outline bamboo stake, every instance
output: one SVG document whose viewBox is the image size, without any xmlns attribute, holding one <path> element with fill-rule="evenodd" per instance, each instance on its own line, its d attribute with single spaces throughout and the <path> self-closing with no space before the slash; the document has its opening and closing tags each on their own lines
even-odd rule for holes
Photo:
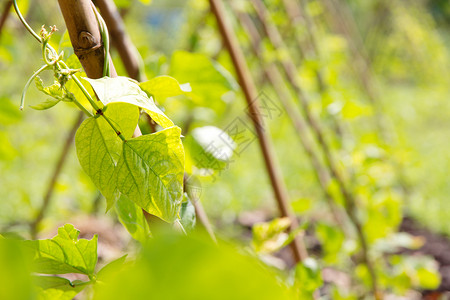
<svg viewBox="0 0 450 300">
<path fill-rule="evenodd" d="M 314 148 L 314 144 L 309 137 L 308 133 L 308 129 L 301 116 L 298 112 L 296 107 L 292 106 L 291 98 L 284 84 L 283 78 L 277 66 L 273 63 L 269 63 L 262 66 L 264 74 L 278 96 L 280 101 L 288 115 L 296 130 L 297 135 L 310 161 L 315 175 L 320 185 L 335 222 L 345 231 L 345 228 L 340 211 L 328 189 L 330 181 L 330 177 L 327 170 L 323 166 Z M 255 56 L 261 61 L 264 59 L 260 50 L 259 43 L 261 38 L 257 29 L 248 14 L 243 13 L 238 11 L 234 4 L 234 1 L 230 1 L 229 3 L 242 26 L 248 34 L 252 50 Z"/>
<path fill-rule="evenodd" d="M 372 291 L 375 297 L 379 297 L 377 281 L 374 267 L 369 255 L 369 246 L 363 231 L 362 225 L 356 215 L 356 200 L 348 189 L 346 185 L 343 177 L 339 171 L 338 165 L 326 140 L 322 128 L 310 110 L 307 98 L 297 80 L 296 68 L 289 56 L 285 59 L 280 61 L 280 63 L 287 79 L 294 90 L 297 94 L 306 120 L 314 133 L 324 154 L 325 161 L 331 175 L 336 181 L 339 187 L 341 193 L 344 199 L 344 207 L 348 217 L 355 228 L 362 250 L 363 260 L 367 267 L 371 278 L 372 286 Z M 258 17 L 262 24 L 266 34 L 276 51 L 286 48 L 279 32 L 278 29 L 269 22 L 269 15 L 263 3 L 259 0 L 251 0 Z"/>
<path fill-rule="evenodd" d="M 89 0 L 58 0 L 59 5 L 64 18 L 75 53 L 80 61 L 88 77 L 94 79 L 103 77 L 104 55 L 104 47 L 102 41 L 98 23 L 93 8 L 93 3 Z M 111 77 L 116 77 L 117 74 L 111 60 L 110 65 Z"/>
<path fill-rule="evenodd" d="M 230 26 L 226 21 L 224 13 L 225 9 L 221 0 L 210 0 L 209 2 L 213 13 L 216 18 L 219 29 L 224 43 L 230 55 L 246 100 L 249 106 L 250 115 L 257 133 L 260 146 L 266 167 L 280 212 L 283 217 L 288 217 L 292 220 L 290 230 L 294 229 L 299 225 L 291 210 L 288 200 L 288 195 L 277 163 L 275 157 L 271 142 L 266 132 L 263 128 L 261 117 L 257 103 L 257 93 L 246 63 L 245 58 L 233 33 Z M 296 263 L 303 260 L 307 257 L 307 252 L 302 240 L 297 236 L 291 244 Z"/>
</svg>

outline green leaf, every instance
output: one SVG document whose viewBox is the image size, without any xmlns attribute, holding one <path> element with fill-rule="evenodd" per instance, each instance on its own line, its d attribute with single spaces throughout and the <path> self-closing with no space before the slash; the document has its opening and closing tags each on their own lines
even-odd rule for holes
<svg viewBox="0 0 450 300">
<path fill-rule="evenodd" d="M 318 223 L 315 227 L 316 235 L 322 246 L 324 254 L 324 261 L 331 263 L 335 263 L 338 258 L 338 254 L 339 254 L 345 240 L 344 233 L 338 227 L 330 225 L 323 223 Z"/>
<path fill-rule="evenodd" d="M 119 191 L 125 195 L 134 202 L 148 212 L 168 222 L 172 222 L 177 219 L 178 212 L 181 204 L 183 192 L 184 160 L 184 152 L 180 137 L 181 129 L 175 126 L 156 133 L 142 136 L 129 140 L 123 144 L 123 152 L 116 169 L 117 184 Z"/>
<path fill-rule="evenodd" d="M 94 270 L 97 262 L 97 234 L 91 240 L 83 239 L 78 239 L 79 231 L 70 224 L 66 224 L 58 229 L 58 235 L 51 239 L 44 240 L 24 241 L 33 248 L 35 252 L 34 265 L 34 271 L 39 273 L 48 274 L 79 273 L 88 275 L 90 277 L 94 274 Z"/>
<path fill-rule="evenodd" d="M 64 101 L 71 102 L 74 96 L 70 93 L 68 93 L 62 88 L 60 83 L 56 80 L 51 86 L 45 87 L 42 80 L 39 76 L 36 76 L 35 81 L 36 86 L 38 90 L 49 96 L 50 96 L 55 99 L 59 100 L 59 101 L 50 106 L 50 102 L 46 104 L 47 108 L 40 108 L 42 111 L 42 109 L 46 109 L 51 107 L 55 105 L 60 101 Z M 35 108 L 35 109 L 39 109 L 39 108 Z M 43 107 L 45 106 L 44 104 Z"/>
<path fill-rule="evenodd" d="M 0 239 L 5 239 L 3 236 L 3 235 L 0 234 Z"/>
<path fill-rule="evenodd" d="M 172 121 L 156 106 L 152 98 L 147 96 L 147 95 L 139 86 L 137 82 L 127 77 L 118 77 L 112 78 L 108 77 L 104 77 L 99 79 L 95 79 L 83 78 L 90 83 L 100 101 L 105 105 L 116 102 L 122 102 L 131 104 L 143 108 L 150 116 L 153 120 L 164 128 L 170 127 L 174 125 Z"/>
<path fill-rule="evenodd" d="M 78 159 L 83 169 L 90 177 L 93 182 L 106 198 L 108 211 L 112 207 L 118 195 L 113 177 L 115 166 L 121 155 L 122 149 L 122 141 L 103 117 L 91 117 L 83 122 L 77 132 L 75 138 Z M 126 138 L 131 138 L 139 118 L 139 110 L 134 106 L 124 103 L 111 103 L 103 114 L 110 119 Z"/>
<path fill-rule="evenodd" d="M 154 97 L 160 103 L 167 98 L 176 96 L 184 94 L 192 91 L 189 84 L 184 84 L 180 85 L 178 81 L 174 78 L 169 76 L 159 76 L 145 82 L 139 84 L 142 90 Z"/>
<path fill-rule="evenodd" d="M 185 201 L 182 203 L 180 211 L 180 221 L 184 229 L 189 232 L 190 231 L 194 229 L 196 222 L 196 214 L 194 205 L 192 204 L 190 199 L 189 199 L 187 194 L 185 192 L 184 197 Z"/>
<path fill-rule="evenodd" d="M 128 199 L 125 195 L 121 195 L 115 205 L 115 209 L 117 213 L 119 220 L 122 224 L 127 230 L 134 239 L 142 243 L 145 243 L 151 235 L 149 227 L 143 212 L 141 208 L 132 201 Z"/>
<path fill-rule="evenodd" d="M 312 297 L 315 290 L 322 286 L 323 282 L 321 277 L 321 273 L 317 261 L 310 257 L 308 257 L 303 261 L 298 264 L 295 269 L 296 283 L 300 292 L 303 296 L 302 299 L 306 298 L 315 299 Z"/>
<path fill-rule="evenodd" d="M 436 269 L 429 269 L 425 267 L 423 267 L 416 270 L 417 274 L 416 274 L 420 288 L 429 290 L 433 290 L 439 287 L 439 285 L 441 281 L 441 277 L 439 271 Z"/>
<path fill-rule="evenodd" d="M 342 115 L 344 119 L 348 119 L 349 120 L 357 118 L 363 116 L 367 116 L 371 114 L 372 113 L 371 108 L 366 105 L 359 104 L 355 102 L 349 101 L 347 101 L 342 109 Z"/>
<path fill-rule="evenodd" d="M 242 299 L 275 300 L 295 299 L 287 289 L 285 284 L 280 284 L 279 276 L 272 270 L 264 267 L 259 260 L 250 255 L 246 255 L 236 247 L 225 242 L 221 242 L 217 245 L 211 242 L 209 237 L 193 233 L 188 236 L 168 232 L 155 238 L 144 246 L 136 262 L 125 266 L 122 272 L 115 273 L 95 289 L 94 299 L 158 299 L 173 300 L 177 299 L 216 300 Z"/>
<path fill-rule="evenodd" d="M 252 243 L 255 252 L 263 254 L 275 252 L 282 248 L 290 242 L 295 236 L 298 232 L 294 231 L 290 234 L 285 232 L 289 227 L 291 223 L 290 219 L 286 217 L 282 218 L 276 218 L 270 222 L 262 223 L 255 224 L 252 229 L 253 236 Z"/>
<path fill-rule="evenodd" d="M 69 280 L 61 277 L 53 276 L 34 276 L 34 284 L 38 286 L 38 298 L 43 300 L 47 299 L 58 300 L 71 300 L 91 282 L 87 282 L 77 281 L 72 282 Z"/>
<path fill-rule="evenodd" d="M 126 254 L 117 259 L 114 260 L 104 266 L 97 274 L 97 280 L 102 280 L 109 275 L 117 273 L 123 266 L 125 262 L 127 255 L 128 254 Z"/>
<path fill-rule="evenodd" d="M 44 102 L 41 103 L 37 105 L 29 106 L 33 109 L 38 110 L 45 110 L 50 108 L 54 106 L 62 100 L 58 99 L 55 99 L 56 98 L 52 99 L 48 99 Z"/>
<path fill-rule="evenodd" d="M 215 106 L 219 103 L 225 104 L 221 99 L 222 95 L 229 91 L 238 89 L 238 86 L 236 82 L 229 72 L 222 67 L 222 66 L 205 55 L 197 53 L 191 53 L 184 51 L 177 51 L 172 54 L 170 69 L 170 75 L 177 79 L 180 82 L 189 82 L 192 88 L 193 93 L 189 96 L 200 105 L 207 107 Z"/>
<path fill-rule="evenodd" d="M 227 168 L 229 164 L 235 148 L 235 144 L 231 137 L 227 133 L 216 127 L 212 126 L 196 127 L 185 140 L 184 144 L 189 151 L 189 154 L 198 168 L 220 170 Z"/>
</svg>

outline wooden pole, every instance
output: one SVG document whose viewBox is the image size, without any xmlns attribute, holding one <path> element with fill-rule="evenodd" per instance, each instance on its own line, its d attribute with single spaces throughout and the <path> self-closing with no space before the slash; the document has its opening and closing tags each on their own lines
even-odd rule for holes
<svg viewBox="0 0 450 300">
<path fill-rule="evenodd" d="M 64 18 L 75 53 L 80 61 L 88 77 L 94 79 L 103 77 L 104 55 L 104 47 L 101 38 L 101 34 L 94 10 L 95 8 L 90 0 L 58 0 L 59 5 Z M 111 77 L 116 77 L 117 74 L 111 60 L 110 65 Z"/>
<path fill-rule="evenodd" d="M 265 164 L 280 212 L 283 217 L 289 217 L 291 221 L 290 231 L 298 227 L 298 223 L 290 208 L 287 191 L 283 181 L 281 173 L 275 157 L 272 145 L 267 133 L 263 128 L 263 123 L 259 109 L 257 97 L 258 95 L 246 63 L 245 58 L 233 33 L 230 26 L 226 21 L 224 13 L 226 11 L 221 0 L 209 0 L 211 9 L 216 18 L 218 26 L 222 36 L 223 42 L 227 49 L 230 55 L 239 80 L 240 85 L 243 91 L 248 105 L 251 118 L 253 122 L 263 156 Z M 297 236 L 291 244 L 296 263 L 303 260 L 307 257 L 307 252 L 302 240 Z"/>
</svg>

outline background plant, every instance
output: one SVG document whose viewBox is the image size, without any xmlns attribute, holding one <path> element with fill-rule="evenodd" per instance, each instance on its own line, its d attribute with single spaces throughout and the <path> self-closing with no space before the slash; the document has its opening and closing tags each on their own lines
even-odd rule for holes
<svg viewBox="0 0 450 300">
<path fill-rule="evenodd" d="M 120 221 L 135 239 L 144 244 L 151 233 L 163 232 L 156 224 L 148 223 L 140 207 L 170 222 L 179 219 L 186 229 L 198 230 L 202 222 L 193 227 L 192 205 L 198 196 L 189 191 L 183 196 L 182 184 L 184 172 L 201 181 L 201 202 L 220 235 L 252 247 L 249 251 L 276 270 L 286 289 L 302 298 L 323 295 L 334 297 L 382 297 L 389 294 L 411 295 L 413 289 L 434 289 L 440 283 L 436 264 L 430 259 L 399 254 L 399 249 L 420 247 L 422 240 L 397 231 L 405 213 L 414 217 L 433 229 L 446 233 L 445 134 L 448 48 L 442 34 L 446 30 L 444 10 L 437 1 L 406 6 L 399 1 L 325 1 L 235 1 L 224 9 L 245 54 L 258 90 L 279 106 L 279 87 L 288 92 L 287 100 L 303 121 L 309 117 L 300 109 L 297 84 L 308 101 L 307 110 L 318 122 L 329 150 L 327 154 L 307 120 L 304 138 L 309 138 L 310 154 L 291 123 L 291 115 L 284 112 L 277 118 L 265 118 L 265 126 L 273 139 L 293 208 L 302 225 L 293 232 L 304 236 L 311 257 L 291 268 L 292 260 L 280 261 L 273 257 L 294 238 L 283 230 L 292 225 L 287 219 L 278 219 L 270 187 L 264 175 L 257 142 L 252 142 L 244 151 L 221 144 L 221 137 L 238 116 L 251 127 L 234 73 L 235 69 L 217 31 L 216 21 L 204 1 L 153 3 L 149 6 L 117 0 L 116 5 L 126 13 L 127 31 L 142 57 L 141 70 L 150 80 L 140 84 L 123 77 L 84 81 L 76 70 L 81 68 L 73 52 L 67 33 L 55 31 L 48 43 L 59 52 L 31 51 L 32 38 L 17 38 L 23 28 L 12 18 L 2 32 L 1 52 L 5 78 L 1 113 L 2 167 L 2 199 L 0 213 L 4 236 L 19 235 L 28 239 L 30 225 L 40 236 L 62 222 L 78 223 L 72 216 L 96 213 L 109 208 L 108 219 Z M 125 177 L 138 170 L 121 171 L 131 152 L 148 153 L 156 148 L 129 148 L 117 134 L 118 130 L 126 141 L 150 140 L 165 135 L 165 141 L 174 140 L 177 147 L 163 146 L 158 151 L 170 154 L 162 161 L 174 163 L 176 187 L 164 196 L 176 200 L 159 202 L 149 184 L 129 191 Z M 129 280 L 153 279 L 156 287 L 158 270 L 174 264 L 170 251 L 159 263 L 151 260 L 153 255 L 185 245 L 193 263 L 182 262 L 184 278 L 200 278 L 203 271 L 198 266 L 204 264 L 225 274 L 225 266 L 208 263 L 195 253 L 213 253 L 191 232 L 187 237 L 155 238 L 141 253 L 136 265 L 125 266 L 125 274 L 138 274 Z M 80 169 L 74 151 L 68 151 L 63 170 L 49 190 L 46 184 L 58 160 L 61 141 L 70 138 L 71 117 L 76 125 L 80 120 L 72 105 L 77 102 L 95 117 L 85 120 L 75 136 Z M 38 67 L 41 58 L 56 76 L 45 73 L 36 81 L 38 90 L 53 98 L 47 101 L 31 87 L 26 102 L 39 109 L 54 107 L 47 111 L 18 113 L 15 104 L 26 79 Z M 59 277 L 54 283 L 38 281 L 39 293 L 63 293 L 70 299 L 69 287 L 96 286 L 101 270 L 90 265 L 81 283 Z M 44 11 L 28 11 L 28 18 L 35 29 L 43 22 L 63 28 L 59 14 L 50 14 L 52 3 Z M 133 282 L 119 284 L 116 277 L 109 288 L 84 289 L 84 296 L 109 297 L 119 292 L 114 287 L 132 293 Z M 95 131 L 111 144 L 102 150 L 111 156 L 106 162 L 97 144 L 86 144 Z M 285 21 L 293 10 L 285 10 L 285 4 L 298 6 L 301 16 L 296 27 Z M 281 71 L 279 86 L 274 86 L 264 73 L 271 64 Z M 223 255 L 239 269 L 241 256 L 225 246 Z M 284 44 L 278 46 L 267 34 L 267 24 L 279 31 Z M 131 138 L 143 108 L 154 122 L 149 122 L 143 114 L 139 121 L 144 137 Z M 283 74 L 283 65 L 288 60 L 295 66 L 295 83 Z M 355 214 L 350 221 L 343 186 L 352 195 Z M 268 283 L 266 291 L 255 291 L 254 297 L 271 297 L 271 288 L 278 295 L 285 293 Z M 54 193 L 46 213 L 41 217 L 42 197 L 48 190 Z M 127 74 L 116 52 L 110 53 L 118 74 Z M 351 283 L 344 285 L 330 279 L 327 272 L 336 272 Z M 239 16 L 248 17 L 258 33 L 257 40 Z M 173 124 L 180 125 L 185 154 L 185 167 L 181 167 L 180 131 Z M 358 225 L 368 243 L 365 251 L 357 234 Z M 104 182 L 118 177 L 119 192 Z M 330 157 L 335 160 L 335 177 L 327 166 Z M 262 19 L 254 4 L 262 4 L 266 14 Z M 87 92 L 83 93 L 72 79 L 78 77 Z M 253 226 L 253 241 L 249 240 L 246 226 Z M 368 255 L 374 270 L 371 275 L 364 255 Z M 108 201 L 97 201 L 97 187 Z M 136 244 L 131 242 L 119 252 L 129 252 Z M 255 275 L 255 282 L 276 281 Z M 322 250 L 315 252 L 312 240 L 317 240 Z M 236 289 L 243 292 L 248 285 L 236 283 Z M 205 300 L 210 291 L 205 274 Z M 26 1 L 18 1 L 22 11 L 26 12 Z M 38 259 L 43 254 L 36 251 L 29 260 Z M 66 226 L 74 241 L 76 230 Z M 316 174 L 326 174 L 322 184 Z M 223 281 L 232 281 L 232 276 L 224 275 Z M 259 273 L 248 266 L 249 274 Z M 33 65 L 18 63 L 33 60 Z"/>
</svg>

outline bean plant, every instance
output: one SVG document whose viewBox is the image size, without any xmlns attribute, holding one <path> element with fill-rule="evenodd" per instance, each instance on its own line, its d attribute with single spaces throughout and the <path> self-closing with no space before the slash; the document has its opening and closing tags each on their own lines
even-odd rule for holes
<svg viewBox="0 0 450 300">
<path fill-rule="evenodd" d="M 258 86 L 266 89 L 257 97 L 266 105 L 272 105 L 275 118 L 266 117 L 263 131 L 291 151 L 298 140 L 304 152 L 279 157 L 293 176 L 285 176 L 289 187 L 302 190 L 290 204 L 296 216 L 300 216 L 300 226 L 291 217 L 276 217 L 251 224 L 250 232 L 243 232 L 240 245 L 230 242 L 230 233 L 219 234 L 217 239 L 205 219 L 199 196 L 208 197 L 208 211 L 221 216 L 223 223 L 229 226 L 220 205 L 214 206 L 214 200 L 230 198 L 242 192 L 241 185 L 254 185 L 252 196 L 264 198 L 268 192 L 259 184 L 263 174 L 252 152 L 258 143 L 249 118 L 248 107 L 235 109 L 244 86 L 238 85 L 233 72 L 236 68 L 224 47 L 218 47 L 220 35 L 210 38 L 212 32 L 217 32 L 217 22 L 203 1 L 189 1 L 190 12 L 183 28 L 189 35 L 188 41 L 176 41 L 179 50 L 174 51 L 170 59 L 143 51 L 139 67 L 150 79 L 139 82 L 129 77 L 111 75 L 110 34 L 103 18 L 93 7 L 104 47 L 103 77 L 89 79 L 72 48 L 66 32 L 56 41 L 57 26 L 43 26 L 37 34 L 21 14 L 19 4 L 14 0 L 13 5 L 22 24 L 40 45 L 39 51 L 43 64 L 27 80 L 20 100 L 20 110 L 31 109 L 42 111 L 66 106 L 83 116 L 74 136 L 76 156 L 83 171 L 105 200 L 105 211 L 127 230 L 130 241 L 127 254 L 105 261 L 98 255 L 101 237 L 96 234 L 90 239 L 81 238 L 82 232 L 69 223 L 60 226 L 54 238 L 36 239 L 46 218 L 44 208 L 30 224 L 31 240 L 9 234 L 0 235 L 0 299 L 335 299 L 382 299 L 392 294 L 406 295 L 415 289 L 435 289 L 440 281 L 436 263 L 427 256 L 409 256 L 401 251 L 419 248 L 424 240 L 397 231 L 403 216 L 402 201 L 408 187 L 403 177 L 404 161 L 397 155 L 387 156 L 398 151 L 384 116 L 383 106 L 376 103 L 382 96 L 367 86 L 376 86 L 375 79 L 351 63 L 354 38 L 332 32 L 343 20 L 325 12 L 330 1 L 300 1 L 298 6 L 304 9 L 303 21 L 291 29 L 286 19 L 297 22 L 278 1 L 231 1 L 227 7 L 234 21 L 234 30 L 244 51 L 252 47 L 257 61 L 247 60 Z M 219 196 L 221 185 L 247 166 L 246 159 L 252 163 L 252 178 L 239 178 L 235 188 Z M 310 255 L 297 262 L 291 258 L 289 244 L 302 237 Z M 26 93 L 33 86 L 47 99 L 38 103 Z M 399 11 L 400 4 L 395 1 L 388 6 L 400 24 L 404 17 Z M 286 128 L 291 121 L 300 140 L 286 139 Z M 238 122 L 247 128 L 246 137 L 238 136 Z M 128 1 L 115 1 L 123 9 L 129 9 Z M 299 109 L 300 126 L 296 115 L 289 112 Z M 218 189 L 201 189 L 205 183 Z M 282 93 L 287 103 L 277 102 Z"/>
</svg>

